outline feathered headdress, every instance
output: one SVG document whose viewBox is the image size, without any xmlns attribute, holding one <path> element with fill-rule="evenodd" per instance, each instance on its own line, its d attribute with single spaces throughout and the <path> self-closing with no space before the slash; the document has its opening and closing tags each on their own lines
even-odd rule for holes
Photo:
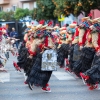
<svg viewBox="0 0 100 100">
<path fill-rule="evenodd" d="M 88 16 L 91 17 L 92 17 L 92 13 L 89 13 Z"/>
<path fill-rule="evenodd" d="M 40 19 L 39 24 L 42 24 L 43 25 L 45 21 L 46 20 L 41 20 Z"/>
<path fill-rule="evenodd" d="M 51 20 L 48 24 L 48 26 L 51 26 L 53 23 Z"/>
</svg>

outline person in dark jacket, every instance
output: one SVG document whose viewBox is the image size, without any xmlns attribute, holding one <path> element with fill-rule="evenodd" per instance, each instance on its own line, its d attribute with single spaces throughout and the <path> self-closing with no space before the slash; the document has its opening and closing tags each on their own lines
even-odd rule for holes
<svg viewBox="0 0 100 100">
<path fill-rule="evenodd" d="M 17 39 L 18 38 L 18 34 L 15 30 L 15 28 L 12 28 L 12 32 L 10 33 L 10 37 Z M 18 48 L 18 41 L 16 41 L 15 43 L 16 45 L 17 50 Z"/>
</svg>

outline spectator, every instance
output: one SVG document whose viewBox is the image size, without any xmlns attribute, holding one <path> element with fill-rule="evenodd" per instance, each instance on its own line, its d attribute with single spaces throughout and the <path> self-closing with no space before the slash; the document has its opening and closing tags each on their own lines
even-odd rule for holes
<svg viewBox="0 0 100 100">
<path fill-rule="evenodd" d="M 12 32 L 10 33 L 10 37 L 17 39 L 18 38 L 18 34 L 15 30 L 15 28 L 12 28 Z M 15 43 L 16 45 L 17 50 L 18 48 L 18 41 L 16 41 Z"/>
</svg>

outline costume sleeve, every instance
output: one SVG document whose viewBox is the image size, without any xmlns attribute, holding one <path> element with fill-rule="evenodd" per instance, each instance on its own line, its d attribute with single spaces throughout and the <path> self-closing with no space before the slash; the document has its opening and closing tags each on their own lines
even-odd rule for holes
<svg viewBox="0 0 100 100">
<path fill-rule="evenodd" d="M 98 34 L 96 31 L 96 33 L 92 33 L 92 43 L 96 51 L 98 51 L 100 48 L 98 44 L 98 37 L 99 39 Z"/>
<path fill-rule="evenodd" d="M 78 43 L 79 39 L 79 31 L 77 27 L 74 35 L 74 37 L 72 43 L 73 44 Z"/>
<path fill-rule="evenodd" d="M 79 32 L 79 45 L 82 46 L 83 44 L 83 39 L 85 31 L 84 29 L 80 29 Z"/>
<path fill-rule="evenodd" d="M 53 46 L 54 48 L 54 44 L 53 41 L 51 37 L 48 37 L 48 47 L 52 48 Z"/>
<path fill-rule="evenodd" d="M 36 41 L 34 40 L 31 45 L 29 50 L 28 51 L 31 56 L 35 56 L 36 54 Z"/>
<path fill-rule="evenodd" d="M 25 43 L 28 39 L 27 34 L 25 34 L 24 37 L 24 38 Z"/>
<path fill-rule="evenodd" d="M 68 36 L 68 40 L 69 42 L 72 41 L 72 34 L 69 34 Z"/>
</svg>

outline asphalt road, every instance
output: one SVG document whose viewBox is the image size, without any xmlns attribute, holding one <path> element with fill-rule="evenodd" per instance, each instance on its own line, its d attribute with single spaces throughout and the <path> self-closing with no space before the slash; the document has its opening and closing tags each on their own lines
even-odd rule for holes
<svg viewBox="0 0 100 100">
<path fill-rule="evenodd" d="M 6 79 L 5 80 L 9 82 L 3 82 L 5 83 L 0 82 L 0 100 L 100 100 L 100 90 L 94 90 L 92 91 L 88 90 L 87 86 L 83 84 L 82 80 L 76 77 L 75 75 L 65 72 L 63 68 L 58 68 L 58 70 L 54 72 L 53 73 L 49 83 L 51 88 L 52 93 L 44 93 L 41 89 L 41 87 L 36 87 L 35 85 L 33 90 L 30 90 L 27 84 L 26 86 L 24 83 L 25 78 L 23 72 L 17 72 L 14 68 L 12 63 L 14 62 L 12 61 L 16 61 L 16 57 L 10 55 L 10 57 L 8 61 L 7 60 L 6 69 L 8 70 L 8 74 L 10 74 L 10 80 Z M 5 76 L 5 73 L 3 73 L 3 77 Z"/>
</svg>

